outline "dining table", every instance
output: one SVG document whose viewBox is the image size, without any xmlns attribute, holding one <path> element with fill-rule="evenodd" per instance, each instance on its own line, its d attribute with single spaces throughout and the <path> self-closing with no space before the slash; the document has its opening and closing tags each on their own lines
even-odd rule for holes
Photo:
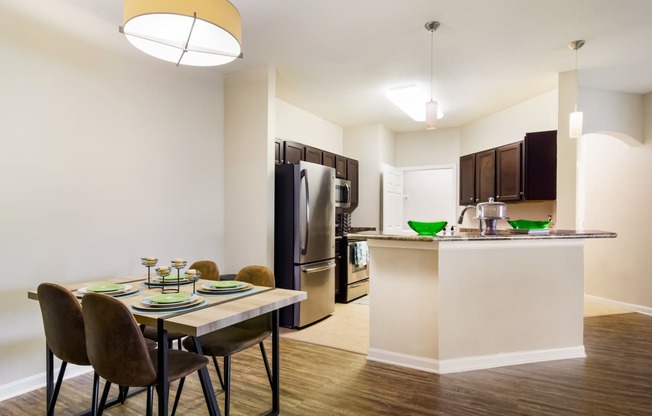
<svg viewBox="0 0 652 416">
<path fill-rule="evenodd" d="M 193 302 L 180 306 L 157 307 L 148 307 L 148 299 L 162 293 L 162 287 L 170 288 L 167 282 L 155 284 L 146 275 L 110 278 L 87 282 L 62 285 L 72 291 L 80 300 L 89 288 L 105 285 L 123 285 L 124 290 L 112 295 L 126 305 L 138 324 L 157 327 L 158 347 L 158 384 L 160 393 L 158 397 L 158 414 L 167 416 L 168 412 L 169 385 L 168 378 L 168 332 L 175 332 L 187 335 L 194 340 L 197 350 L 201 355 L 201 347 L 197 341 L 197 337 L 204 335 L 266 313 L 272 313 L 272 388 L 271 409 L 265 414 L 278 415 L 280 411 L 280 386 L 279 309 L 306 299 L 308 293 L 301 291 L 249 285 L 237 290 L 213 291 L 201 290 L 210 286 L 212 281 L 200 279 L 194 282 L 187 281 L 182 285 L 175 285 L 181 293 L 187 292 L 192 293 Z M 201 387 L 208 403 L 208 411 L 210 415 L 221 415 L 206 366 L 200 372 Z M 50 348 L 46 360 L 46 393 L 48 402 L 53 388 L 54 372 Z M 38 300 L 37 290 L 28 290 L 28 299 Z"/>
</svg>

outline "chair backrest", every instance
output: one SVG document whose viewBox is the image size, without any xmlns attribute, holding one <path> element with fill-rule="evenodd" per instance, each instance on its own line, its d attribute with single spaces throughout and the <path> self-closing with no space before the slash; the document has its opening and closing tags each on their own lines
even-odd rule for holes
<svg viewBox="0 0 652 416">
<path fill-rule="evenodd" d="M 156 383 L 157 372 L 149 353 L 142 333 L 129 310 L 118 300 L 106 295 L 91 293 L 84 295 L 82 301 L 82 307 L 85 326 L 88 356 L 92 366 L 99 376 L 115 384 L 132 387 L 142 387 L 151 385 Z"/>
<path fill-rule="evenodd" d="M 38 286 L 37 291 L 44 326 L 46 341 L 53 354 L 60 359 L 66 362 L 77 365 L 91 365 L 87 355 L 84 324 L 81 305 L 71 291 L 59 285 L 51 283 L 43 283 Z"/>
<path fill-rule="evenodd" d="M 275 279 L 273 271 L 265 266 L 253 265 L 243 267 L 237 274 L 235 280 L 247 282 L 258 286 L 275 287 Z M 235 326 L 251 330 L 258 330 L 271 333 L 272 327 L 271 313 L 267 313 L 262 315 L 252 318 L 237 324 Z"/>
<path fill-rule="evenodd" d="M 196 261 L 188 268 L 198 270 L 201 274 L 201 279 L 212 280 L 216 281 L 220 280 L 218 267 L 216 263 L 212 261 L 208 260 L 201 261 Z"/>
<path fill-rule="evenodd" d="M 240 281 L 244 281 L 258 286 L 275 287 L 275 279 L 274 274 L 272 270 L 265 266 L 251 265 L 252 266 L 247 266 L 241 269 L 236 276 L 235 280 Z"/>
</svg>

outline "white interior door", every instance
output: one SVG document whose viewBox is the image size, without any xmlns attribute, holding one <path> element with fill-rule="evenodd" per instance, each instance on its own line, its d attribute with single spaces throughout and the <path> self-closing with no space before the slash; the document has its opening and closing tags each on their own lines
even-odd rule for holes
<svg viewBox="0 0 652 416">
<path fill-rule="evenodd" d="M 403 171 L 394 167 L 384 164 L 382 174 L 382 230 L 385 232 L 397 232 L 403 230 Z"/>
<path fill-rule="evenodd" d="M 412 170 L 405 170 L 403 174 L 403 192 L 404 196 L 403 209 L 403 224 L 406 229 L 408 220 L 423 221 L 446 221 L 453 226 L 456 216 L 456 190 L 454 169 L 450 167 L 444 168 L 432 168 Z"/>
</svg>

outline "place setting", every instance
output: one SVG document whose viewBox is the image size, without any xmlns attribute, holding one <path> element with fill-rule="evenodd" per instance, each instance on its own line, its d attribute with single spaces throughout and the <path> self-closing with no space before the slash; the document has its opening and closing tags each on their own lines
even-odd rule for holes
<svg viewBox="0 0 652 416">
<path fill-rule="evenodd" d="M 127 284 L 119 284 L 108 283 L 104 284 L 96 284 L 83 287 L 79 289 L 74 292 L 75 296 L 80 298 L 84 295 L 88 293 L 96 293 L 103 294 L 115 297 L 125 296 L 137 293 L 140 289 L 140 288 Z"/>
<path fill-rule="evenodd" d="M 148 296 L 141 299 L 138 302 L 134 302 L 131 306 L 134 310 L 153 312 L 165 312 L 198 306 L 205 303 L 205 298 L 194 293 L 184 292 L 176 292 L 174 293 L 164 293 Z"/>
<path fill-rule="evenodd" d="M 251 290 L 254 286 L 253 284 L 246 282 L 237 281 L 233 280 L 224 280 L 222 281 L 206 281 L 197 288 L 197 292 L 204 294 L 216 295 L 217 294 L 227 294 L 241 292 Z"/>
</svg>

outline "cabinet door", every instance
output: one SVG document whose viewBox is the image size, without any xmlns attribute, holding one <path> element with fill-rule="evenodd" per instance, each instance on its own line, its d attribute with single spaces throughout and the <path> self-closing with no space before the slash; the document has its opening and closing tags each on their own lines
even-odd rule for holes
<svg viewBox="0 0 652 416">
<path fill-rule="evenodd" d="M 319 164 L 323 163 L 322 162 L 322 151 L 319 149 L 308 146 L 304 146 L 304 160 L 308 162 Z"/>
<path fill-rule="evenodd" d="M 284 163 L 291 164 L 295 164 L 304 159 L 303 158 L 304 147 L 302 144 L 289 141 L 285 141 L 283 144 L 283 157 Z"/>
<path fill-rule="evenodd" d="M 496 201 L 516 201 L 521 200 L 523 194 L 522 189 L 522 141 L 508 145 L 502 146 L 496 149 Z"/>
<path fill-rule="evenodd" d="M 475 204 L 475 154 L 460 157 L 459 173 L 460 183 L 459 189 L 460 193 L 459 198 L 459 204 L 462 205 Z"/>
<path fill-rule="evenodd" d="M 526 134 L 524 142 L 524 198 L 528 200 L 556 200 L 557 168 L 557 130 L 552 131 L 546 131 L 530 133 Z"/>
<path fill-rule="evenodd" d="M 347 166 L 346 161 L 348 159 L 342 156 L 336 155 L 335 158 L 336 167 L 335 165 L 336 173 L 336 177 L 339 178 L 345 179 L 347 178 L 347 174 L 346 169 Z"/>
<path fill-rule="evenodd" d="M 347 178 L 351 183 L 351 206 L 357 206 L 359 201 L 359 164 L 357 160 L 347 159 Z"/>
<path fill-rule="evenodd" d="M 335 158 L 335 154 L 328 152 L 324 151 L 323 153 L 322 151 L 322 159 L 321 164 L 327 166 L 334 168 L 336 167 Z"/>
<path fill-rule="evenodd" d="M 495 165 L 496 155 L 495 148 L 487 151 L 481 152 L 476 154 L 476 202 L 486 202 L 491 197 L 495 197 Z"/>
</svg>

